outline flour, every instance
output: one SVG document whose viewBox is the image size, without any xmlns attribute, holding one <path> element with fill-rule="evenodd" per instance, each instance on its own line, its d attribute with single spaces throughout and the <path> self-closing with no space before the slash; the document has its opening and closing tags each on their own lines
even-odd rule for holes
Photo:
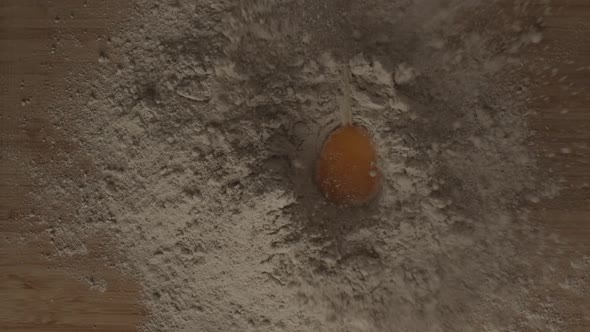
<svg viewBox="0 0 590 332">
<path fill-rule="evenodd" d="M 559 330 L 561 324 L 549 300 L 530 298 L 530 291 L 540 286 L 533 252 L 544 244 L 536 226 L 527 221 L 522 197 L 533 197 L 536 203 L 553 192 L 540 182 L 534 156 L 527 148 L 528 133 L 524 116 L 528 96 L 527 84 L 519 70 L 525 63 L 517 52 L 543 41 L 535 23 L 519 16 L 521 7 L 504 11 L 486 1 L 269 1 L 207 1 L 141 1 L 123 31 L 114 34 L 105 54 L 100 54 L 99 80 L 88 81 L 82 91 L 88 100 L 79 109 L 63 112 L 72 122 L 80 157 L 88 159 L 92 166 L 73 194 L 81 199 L 69 226 L 75 236 L 85 238 L 107 233 L 116 249 L 115 264 L 138 280 L 143 288 L 142 302 L 150 312 L 144 327 L 148 331 L 503 331 L 533 329 Z M 384 182 L 380 197 L 363 208 L 345 208 L 327 204 L 312 182 L 316 152 L 328 133 L 339 124 L 340 69 L 350 68 L 354 119 L 371 129 L 377 142 Z M 102 292 L 106 285 L 89 279 L 90 286 Z M 575 282 L 565 280 L 561 287 L 575 287 Z M 523 28 L 509 29 L 516 20 Z"/>
<path fill-rule="evenodd" d="M 108 286 L 108 284 L 106 280 L 101 278 L 97 278 L 93 276 L 87 276 L 82 279 L 89 285 L 90 289 L 98 292 L 103 293 L 107 290 Z"/>
</svg>

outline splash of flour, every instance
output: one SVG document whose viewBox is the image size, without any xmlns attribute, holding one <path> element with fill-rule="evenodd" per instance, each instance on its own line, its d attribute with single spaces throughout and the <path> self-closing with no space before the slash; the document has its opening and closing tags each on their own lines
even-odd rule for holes
<svg viewBox="0 0 590 332">
<path fill-rule="evenodd" d="M 119 252 L 118 265 L 141 281 L 150 315 L 145 327 L 147 331 L 388 331 L 512 330 L 539 325 L 558 328 L 559 322 L 549 314 L 540 314 L 526 291 L 536 286 L 535 272 L 526 259 L 534 231 L 518 201 L 526 195 L 544 196 L 535 162 L 525 145 L 529 135 L 524 120 L 526 86 L 520 83 L 518 50 L 539 39 L 536 30 L 504 31 L 501 27 L 520 19 L 517 12 L 503 11 L 486 1 L 310 1 L 269 0 L 248 2 L 205 1 L 162 4 L 158 1 L 140 1 L 140 12 L 111 41 L 116 65 L 104 62 L 98 83 L 88 83 L 89 102 L 72 117 L 79 119 L 74 130 L 94 168 L 81 190 L 85 204 L 78 212 L 80 236 L 108 233 Z M 325 132 L 338 123 L 339 68 L 350 68 L 354 118 L 373 129 L 378 144 L 385 183 L 379 199 L 364 208 L 346 209 L 326 203 L 311 182 L 315 152 Z"/>
</svg>

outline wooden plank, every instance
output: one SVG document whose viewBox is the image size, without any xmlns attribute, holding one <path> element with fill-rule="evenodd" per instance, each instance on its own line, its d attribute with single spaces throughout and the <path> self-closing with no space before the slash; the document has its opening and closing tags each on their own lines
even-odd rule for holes
<svg viewBox="0 0 590 332">
<path fill-rule="evenodd" d="M 83 1 L 74 0 L 45 1 L 2 0 L 0 4 L 0 140 L 1 147 L 0 168 L 0 332 L 15 331 L 136 331 L 138 323 L 144 315 L 137 302 L 140 287 L 109 267 L 102 257 L 108 249 L 95 244 L 87 257 L 50 258 L 49 253 L 53 251 L 48 241 L 41 234 L 39 240 L 32 241 L 22 230 L 35 231 L 35 227 L 22 227 L 15 222 L 31 210 L 26 194 L 33 186 L 38 187 L 14 157 L 46 163 L 46 154 L 51 151 L 50 136 L 56 146 L 64 146 L 64 141 L 60 139 L 46 117 L 47 110 L 66 73 L 75 66 L 87 66 L 97 63 L 99 52 L 105 41 L 97 37 L 106 35 L 108 26 L 122 6 L 119 1 Z M 64 53 L 52 57 L 52 43 L 65 34 L 76 36 L 77 47 L 63 47 Z M 103 281 L 109 286 L 104 289 L 100 286 Z M 21 102 L 27 98 L 27 105 Z"/>
<path fill-rule="evenodd" d="M 42 240 L 23 243 L 22 228 L 14 224 L 15 217 L 30 212 L 26 192 L 35 185 L 12 156 L 16 155 L 41 162 L 50 146 L 46 139 L 51 135 L 59 146 L 65 145 L 43 115 L 66 72 L 74 66 L 86 66 L 96 63 L 110 24 L 122 5 L 118 0 L 102 1 L 63 0 L 51 2 L 40 0 L 2 0 L 0 4 L 0 142 L 0 252 L 0 331 L 134 331 L 144 314 L 137 304 L 139 287 L 107 267 L 101 259 L 104 249 L 99 245 L 93 246 L 93 254 L 83 260 L 72 257 L 57 261 L 49 259 L 50 245 Z M 542 56 L 565 59 L 558 76 L 567 76 L 567 81 L 573 84 L 573 90 L 565 90 L 552 79 L 540 85 L 538 91 L 539 99 L 531 106 L 530 124 L 538 133 L 534 146 L 541 157 L 542 165 L 564 179 L 561 197 L 533 206 L 535 218 L 559 235 L 561 241 L 542 255 L 562 260 L 564 275 L 568 274 L 573 263 L 569 258 L 590 254 L 590 93 L 590 0 L 555 0 L 554 14 L 546 20 L 545 39 L 551 44 Z M 548 294 L 560 298 L 568 309 L 564 313 L 572 331 L 590 331 L 590 298 L 566 294 L 556 285 L 546 290 Z M 60 57 L 51 56 L 56 37 L 65 33 L 73 35 L 83 47 L 62 47 Z M 91 278 L 104 278 L 109 286 L 104 292 L 87 284 Z M 572 153 L 561 153 L 564 147 L 572 148 Z M 27 125 L 23 127 L 22 118 L 27 118 Z M 27 89 L 19 89 L 22 81 Z M 23 106 L 24 99 L 31 101 Z"/>
</svg>

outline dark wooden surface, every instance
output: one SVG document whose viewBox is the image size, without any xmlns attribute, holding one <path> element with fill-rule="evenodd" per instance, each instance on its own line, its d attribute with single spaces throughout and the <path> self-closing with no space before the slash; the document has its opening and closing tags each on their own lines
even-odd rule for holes
<svg viewBox="0 0 590 332">
<path fill-rule="evenodd" d="M 73 69 L 81 69 L 98 64 L 100 50 L 106 46 L 108 30 L 117 14 L 127 9 L 124 1 L 62 0 L 0 0 L 0 217 L 0 331 L 135 331 L 142 316 L 142 308 L 137 304 L 139 287 L 110 268 L 102 258 L 107 248 L 95 244 L 85 257 L 51 258 L 52 247 L 44 230 L 32 228 L 25 222 L 33 207 L 27 192 L 40 184 L 34 182 L 28 169 L 22 167 L 23 162 L 34 162 L 43 167 L 51 168 L 60 164 L 54 159 L 69 148 L 48 115 L 51 108 L 59 107 L 59 101 L 63 100 L 67 73 Z M 105 291 L 90 285 L 90 278 L 103 279 L 109 284 Z M 77 176 L 74 170 L 54 169 L 56 176 Z M 65 209 L 71 202 L 64 202 Z"/>
<path fill-rule="evenodd" d="M 59 141 L 60 133 L 46 115 L 49 107 L 54 107 L 69 69 L 95 65 L 108 34 L 108 29 L 116 14 L 129 9 L 117 1 L 51 0 L 0 0 L 0 306 L 0 331 L 136 331 L 136 325 L 142 318 L 142 308 L 137 305 L 138 286 L 120 275 L 100 261 L 101 251 L 109 249 L 99 246 L 85 259 L 49 259 L 50 245 L 44 237 L 35 237 L 29 228 L 14 223 L 32 210 L 26 194 L 30 188 L 38 185 L 21 165 L 21 160 L 52 164 L 47 156 L 55 149 L 48 138 Z M 539 77 L 538 96 L 531 106 L 530 124 L 538 133 L 532 147 L 539 152 L 542 165 L 563 181 L 563 189 L 559 198 L 534 205 L 533 218 L 546 225 L 549 232 L 554 232 L 560 239 L 544 254 L 558 262 L 564 276 L 571 275 L 590 284 L 590 277 L 576 269 L 576 265 L 590 262 L 590 0 L 555 0 L 551 15 L 545 20 L 544 49 L 536 49 L 548 58 L 560 60 L 559 71 L 555 77 Z M 561 319 L 566 320 L 570 331 L 590 331 L 590 295 L 580 292 L 574 294 L 566 292 L 557 284 L 538 296 L 550 295 L 560 299 Z M 84 277 L 100 275 L 109 285 L 105 292 L 90 288 Z M 572 153 L 563 153 L 563 148 L 570 148 Z M 572 86 L 564 91 L 564 83 Z"/>
</svg>

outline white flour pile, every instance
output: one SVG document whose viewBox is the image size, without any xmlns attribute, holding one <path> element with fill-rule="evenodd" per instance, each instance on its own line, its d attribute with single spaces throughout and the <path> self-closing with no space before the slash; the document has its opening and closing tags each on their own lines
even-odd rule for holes
<svg viewBox="0 0 590 332">
<path fill-rule="evenodd" d="M 57 201 L 76 196 L 72 221 L 53 234 L 59 251 L 68 255 L 86 255 L 83 239 L 102 235 L 112 239 L 117 266 L 132 274 L 144 288 L 143 302 L 149 310 L 146 331 L 559 331 L 561 321 L 549 300 L 532 296 L 542 284 L 542 267 L 535 253 L 543 244 L 534 224 L 526 221 L 525 201 L 536 202 L 548 191 L 538 183 L 539 172 L 526 146 L 529 137 L 523 116 L 528 96 L 520 51 L 542 42 L 542 19 L 523 3 L 507 6 L 489 1 L 438 1 L 380 0 L 138 1 L 137 11 L 123 31 L 114 33 L 101 57 L 100 80 L 87 73 L 80 75 L 91 82 L 79 88 L 82 107 L 59 115 L 73 124 L 70 137 L 80 150 L 70 157 L 87 159 L 86 178 L 57 184 L 49 192 Z M 324 135 L 338 123 L 339 71 L 344 66 L 351 68 L 355 119 L 372 127 L 379 149 L 385 187 L 376 202 L 361 208 L 342 208 L 326 203 L 312 183 L 313 162 Z M 87 281 L 104 291 L 108 285 Z"/>
</svg>

